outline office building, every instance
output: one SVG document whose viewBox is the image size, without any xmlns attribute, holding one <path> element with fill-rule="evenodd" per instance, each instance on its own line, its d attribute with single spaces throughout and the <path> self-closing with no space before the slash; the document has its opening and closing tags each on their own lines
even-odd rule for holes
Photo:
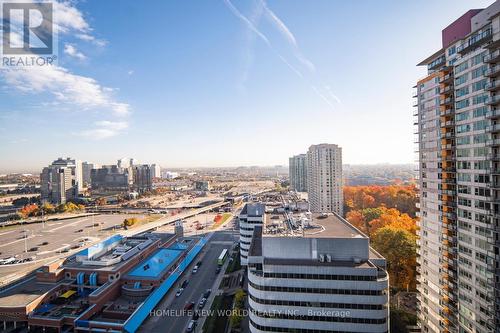
<svg viewBox="0 0 500 333">
<path fill-rule="evenodd" d="M 420 215 L 417 246 L 418 250 L 418 276 L 419 306 L 418 318 L 423 332 L 500 332 L 499 255 L 500 177 L 500 99 L 498 94 L 500 90 L 500 2 L 496 2 L 487 8 L 469 10 L 441 32 L 442 40 L 441 48 L 418 65 L 427 66 L 427 75 L 415 85 L 417 139 L 419 159 Z"/>
<path fill-rule="evenodd" d="M 133 177 L 133 187 L 137 192 L 141 193 L 152 190 L 152 183 L 154 171 L 151 165 L 135 165 L 132 167 Z"/>
<path fill-rule="evenodd" d="M 129 190 L 130 182 L 129 168 L 122 168 L 115 165 L 105 165 L 100 168 L 92 169 L 91 172 L 91 186 L 93 191 L 99 190 L 104 191 L 114 191 L 123 192 Z"/>
<path fill-rule="evenodd" d="M 325 332 L 361 332 L 372 333 L 389 331 L 389 284 L 385 258 L 369 247 L 369 238 L 363 234 L 336 213 L 330 213 L 326 218 L 322 213 L 294 219 L 297 223 L 293 230 L 288 229 L 290 216 L 283 216 L 282 221 L 272 216 L 267 220 L 269 224 L 255 226 L 248 254 L 248 287 L 249 325 L 251 333 L 274 332 L 320 333 Z"/>
<path fill-rule="evenodd" d="M 56 204 L 66 203 L 68 200 L 75 199 L 83 189 L 82 163 L 80 161 L 69 158 L 59 158 L 50 165 L 42 170 L 40 177 L 41 183 L 41 200 L 50 202 Z"/>
<path fill-rule="evenodd" d="M 290 185 L 290 189 L 299 192 L 307 192 L 307 154 L 301 154 L 289 158 L 289 171 Z"/>
<path fill-rule="evenodd" d="M 307 181 L 308 197 L 311 212 L 320 213 L 334 212 L 342 216 L 343 214 L 343 197 L 342 160 L 342 151 L 340 147 L 334 144 L 320 144 L 310 146 L 307 155 Z"/>
<path fill-rule="evenodd" d="M 256 225 L 262 225 L 265 221 L 265 205 L 260 203 L 247 203 L 241 211 L 239 217 L 240 245 L 240 257 L 241 265 L 247 265 L 248 252 L 253 234 L 253 230 Z"/>
</svg>

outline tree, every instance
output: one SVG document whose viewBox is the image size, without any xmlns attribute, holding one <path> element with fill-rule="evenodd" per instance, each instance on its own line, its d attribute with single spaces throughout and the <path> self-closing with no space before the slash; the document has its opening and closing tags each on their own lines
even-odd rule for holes
<svg viewBox="0 0 500 333">
<path fill-rule="evenodd" d="M 386 258 L 387 262 L 387 267 L 390 277 L 391 285 L 400 288 L 407 288 L 415 289 L 416 263 L 416 236 L 406 230 L 395 227 L 386 226 L 379 229 L 372 235 L 371 244 L 380 254 Z"/>
<path fill-rule="evenodd" d="M 35 216 L 38 214 L 39 210 L 39 209 L 38 205 L 34 204 L 29 204 L 20 209 L 19 212 L 18 212 L 22 218 L 27 218 L 31 216 Z"/>
<path fill-rule="evenodd" d="M 41 206 L 41 210 L 45 213 L 43 214 L 51 214 L 55 213 L 56 208 L 51 203 L 46 202 Z"/>
</svg>

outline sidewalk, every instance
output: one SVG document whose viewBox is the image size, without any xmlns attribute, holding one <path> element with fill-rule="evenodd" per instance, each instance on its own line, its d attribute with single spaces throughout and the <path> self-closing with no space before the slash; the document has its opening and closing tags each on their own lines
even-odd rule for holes
<svg viewBox="0 0 500 333">
<path fill-rule="evenodd" d="M 219 290 L 219 287 L 225 275 L 225 271 L 228 265 L 229 261 L 227 259 L 221 268 L 221 273 L 224 272 L 223 274 L 219 274 L 214 283 L 212 286 L 212 292 L 208 298 L 207 300 L 206 307 L 210 310 L 214 299 L 216 295 L 220 295 L 223 294 L 223 290 Z M 207 317 L 203 316 L 198 319 L 198 322 L 195 331 L 200 333 L 203 332 L 203 326 Z"/>
</svg>

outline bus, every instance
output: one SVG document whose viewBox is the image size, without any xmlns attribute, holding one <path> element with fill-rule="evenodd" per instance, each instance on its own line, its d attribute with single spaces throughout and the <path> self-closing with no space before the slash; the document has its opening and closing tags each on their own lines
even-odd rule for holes
<svg viewBox="0 0 500 333">
<path fill-rule="evenodd" d="M 228 255 L 228 251 L 227 249 L 223 249 L 221 253 L 218 258 L 217 264 L 220 266 L 222 266 L 224 262 Z"/>
</svg>

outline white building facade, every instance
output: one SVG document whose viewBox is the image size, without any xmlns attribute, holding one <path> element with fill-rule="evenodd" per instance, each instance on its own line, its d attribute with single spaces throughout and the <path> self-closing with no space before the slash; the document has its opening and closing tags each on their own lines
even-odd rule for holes
<svg viewBox="0 0 500 333">
<path fill-rule="evenodd" d="M 248 250 L 250 246 L 253 234 L 254 227 L 258 225 L 262 226 L 265 222 L 265 205 L 258 203 L 247 203 L 244 207 L 240 213 L 239 218 L 240 244 L 240 257 L 241 265 L 246 265 L 248 256 Z"/>
</svg>

